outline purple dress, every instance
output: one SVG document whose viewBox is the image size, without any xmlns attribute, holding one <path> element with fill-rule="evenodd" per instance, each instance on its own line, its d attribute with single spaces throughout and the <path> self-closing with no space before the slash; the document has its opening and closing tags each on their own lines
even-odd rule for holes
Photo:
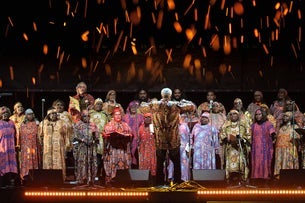
<svg viewBox="0 0 305 203">
<path fill-rule="evenodd" d="M 268 179 L 272 176 L 271 170 L 271 166 L 273 155 L 273 147 L 272 136 L 271 134 L 275 132 L 275 129 L 273 125 L 270 121 L 266 121 L 258 125 L 258 123 L 257 122 L 253 123 L 251 128 L 252 132 L 252 144 L 251 153 L 252 167 L 251 178 L 257 178 Z"/>
<path fill-rule="evenodd" d="M 0 120 L 0 176 L 2 176 L 6 174 L 7 173 L 17 173 L 17 164 L 15 148 L 15 140 L 16 132 L 14 123 L 10 120 L 8 121 Z"/>
<path fill-rule="evenodd" d="M 194 142 L 193 146 L 194 150 L 193 159 L 193 169 L 216 169 L 216 156 L 215 152 L 219 147 L 218 131 L 215 127 L 208 124 L 206 125 L 202 125 L 198 122 L 193 128 L 192 130 L 191 137 L 193 137 L 193 142 Z"/>
</svg>

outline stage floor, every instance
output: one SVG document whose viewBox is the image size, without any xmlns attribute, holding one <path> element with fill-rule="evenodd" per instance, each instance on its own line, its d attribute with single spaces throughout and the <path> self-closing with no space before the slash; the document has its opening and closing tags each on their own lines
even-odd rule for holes
<svg viewBox="0 0 305 203">
<path fill-rule="evenodd" d="M 54 186 L 50 187 L 46 186 L 42 187 L 28 187 L 24 186 L 16 187 L 1 187 L 0 192 L 1 202 L 16 202 L 20 203 L 25 202 L 147 202 L 202 202 L 216 203 L 220 202 L 228 202 L 232 203 L 237 202 L 245 202 L 249 203 L 258 202 L 262 203 L 299 202 L 305 202 L 305 187 L 304 189 L 300 186 L 285 187 L 281 187 L 277 184 L 271 186 L 273 187 L 255 187 L 252 185 L 241 185 L 229 186 L 225 184 L 223 186 L 215 185 L 217 187 L 200 184 L 194 181 L 190 181 L 170 186 L 138 187 L 106 187 L 95 185 L 86 185 L 78 186 L 71 184 L 64 184 L 63 186 L 55 187 Z"/>
</svg>

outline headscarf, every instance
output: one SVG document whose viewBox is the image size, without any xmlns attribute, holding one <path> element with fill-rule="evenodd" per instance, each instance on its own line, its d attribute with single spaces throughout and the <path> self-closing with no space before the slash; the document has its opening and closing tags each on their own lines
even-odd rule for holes
<svg viewBox="0 0 305 203">
<path fill-rule="evenodd" d="M 32 109 L 28 108 L 30 109 L 28 109 L 25 111 L 25 115 L 32 114 L 34 113 Z"/>
<path fill-rule="evenodd" d="M 144 115 L 145 119 L 147 117 L 152 117 L 152 114 L 150 113 L 145 113 Z"/>
<path fill-rule="evenodd" d="M 56 109 L 52 108 L 53 109 L 49 109 L 47 112 L 47 116 L 53 113 L 57 113 Z"/>
<path fill-rule="evenodd" d="M 234 109 L 230 110 L 229 115 L 230 113 L 230 115 L 235 113 L 239 115 L 239 112 L 237 110 Z"/>
<path fill-rule="evenodd" d="M 103 103 L 103 100 L 101 98 L 97 98 L 96 100 L 95 98 L 94 105 L 95 105 L 100 102 L 101 103 Z"/>
<path fill-rule="evenodd" d="M 206 112 L 205 112 L 201 114 L 201 117 L 205 117 L 209 119 L 210 119 L 210 113 Z"/>
<path fill-rule="evenodd" d="M 111 94 L 116 94 L 116 91 L 114 90 L 109 90 L 106 96 L 106 101 L 108 101 L 110 97 Z"/>
<path fill-rule="evenodd" d="M 116 114 L 114 113 L 118 112 L 122 113 L 120 108 L 119 107 L 115 107 L 112 112 L 112 114 Z"/>
<path fill-rule="evenodd" d="M 236 98 L 234 101 L 234 103 L 238 103 L 242 104 L 242 100 L 240 98 Z"/>
</svg>

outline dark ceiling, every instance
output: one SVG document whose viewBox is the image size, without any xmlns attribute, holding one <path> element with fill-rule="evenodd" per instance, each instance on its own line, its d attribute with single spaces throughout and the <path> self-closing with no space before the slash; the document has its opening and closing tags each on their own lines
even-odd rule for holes
<svg viewBox="0 0 305 203">
<path fill-rule="evenodd" d="M 304 75 L 304 41 L 305 25 L 303 16 L 305 8 L 304 1 L 244 0 L 132 0 L 66 0 L 39 0 L 21 1 L 11 0 L 1 6 L 0 33 L 0 75 L 2 91 L 26 90 L 39 91 L 58 91 L 73 90 L 78 81 L 83 80 L 87 82 L 92 91 L 106 91 L 111 88 L 123 91 L 133 91 L 140 86 L 159 91 L 162 86 L 179 86 L 187 91 L 193 91 L 211 88 L 225 90 L 249 90 L 253 89 L 272 90 L 282 87 L 303 90 L 305 85 Z"/>
</svg>

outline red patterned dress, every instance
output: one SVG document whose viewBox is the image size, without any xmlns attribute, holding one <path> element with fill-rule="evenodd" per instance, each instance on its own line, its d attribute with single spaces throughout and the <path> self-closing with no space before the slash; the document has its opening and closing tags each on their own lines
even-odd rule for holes
<svg viewBox="0 0 305 203">
<path fill-rule="evenodd" d="M 21 123 L 20 128 L 20 144 L 21 148 L 20 161 L 20 176 L 23 180 L 24 176 L 28 175 L 30 169 L 38 169 L 39 157 L 39 153 L 40 146 L 39 148 L 38 131 L 38 126 L 35 120 L 34 121 L 30 121 L 25 123 Z"/>
</svg>

